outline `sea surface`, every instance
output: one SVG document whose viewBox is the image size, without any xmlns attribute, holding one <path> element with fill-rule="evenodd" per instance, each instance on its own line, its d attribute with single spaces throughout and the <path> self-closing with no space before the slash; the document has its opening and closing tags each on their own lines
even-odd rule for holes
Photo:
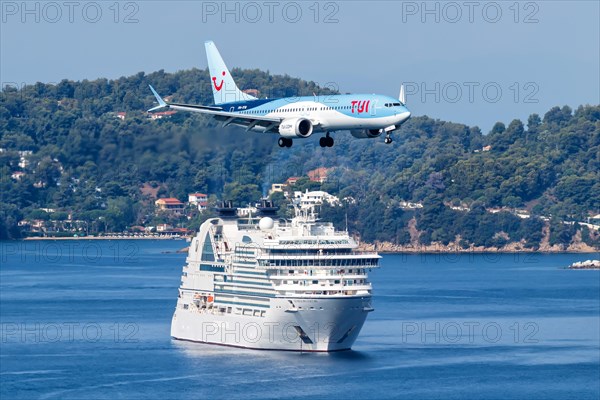
<svg viewBox="0 0 600 400">
<path fill-rule="evenodd" d="M 599 257 L 598 253 L 550 255 L 538 254 L 384 255 L 380 269 L 373 270 L 374 307 L 352 351 L 328 354 L 255 351 L 175 341 L 168 336 L 185 254 L 174 253 L 187 244 L 182 241 L 78 241 L 0 242 L 0 399 L 217 399 L 252 398 L 317 399 L 396 398 L 419 399 L 600 399 L 600 271 L 576 271 L 563 269 L 572 262 Z"/>
</svg>

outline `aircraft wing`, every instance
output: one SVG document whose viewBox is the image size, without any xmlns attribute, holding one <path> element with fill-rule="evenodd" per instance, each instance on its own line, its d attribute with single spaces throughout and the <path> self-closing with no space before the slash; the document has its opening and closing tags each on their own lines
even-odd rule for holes
<svg viewBox="0 0 600 400">
<path fill-rule="evenodd" d="M 248 115 L 230 111 L 226 111 L 219 107 L 165 102 L 157 93 L 151 85 L 150 87 L 160 106 L 150 108 L 149 112 L 164 108 L 168 108 L 185 111 L 196 112 L 214 116 L 217 121 L 222 121 L 222 128 L 231 124 L 245 127 L 248 131 L 255 128 L 263 128 L 265 132 L 276 132 L 282 120 L 281 118 L 268 117 L 255 115 Z"/>
</svg>

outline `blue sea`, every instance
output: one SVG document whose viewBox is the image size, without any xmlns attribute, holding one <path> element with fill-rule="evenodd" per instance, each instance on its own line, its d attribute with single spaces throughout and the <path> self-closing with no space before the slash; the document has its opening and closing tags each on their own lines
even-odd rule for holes
<svg viewBox="0 0 600 400">
<path fill-rule="evenodd" d="M 577 271 L 564 269 L 572 262 L 599 257 L 598 253 L 553 255 L 535 254 L 384 255 L 380 269 L 373 270 L 374 306 L 352 351 L 329 354 L 256 351 L 174 341 L 168 336 L 185 254 L 174 253 L 187 244 L 182 241 L 78 241 L 0 242 L 0 399 L 233 399 L 237 398 L 334 399 L 400 398 L 415 399 L 600 399 L 600 271 Z"/>
</svg>

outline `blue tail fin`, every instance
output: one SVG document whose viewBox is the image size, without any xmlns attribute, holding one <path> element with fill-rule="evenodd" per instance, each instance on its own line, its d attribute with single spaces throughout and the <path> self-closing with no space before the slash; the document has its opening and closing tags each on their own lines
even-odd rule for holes
<svg viewBox="0 0 600 400">
<path fill-rule="evenodd" d="M 168 107 L 168 105 L 160 96 L 150 84 L 149 86 L 159 105 L 148 110 L 148 112 L 156 111 L 157 110 L 166 107 Z"/>
</svg>

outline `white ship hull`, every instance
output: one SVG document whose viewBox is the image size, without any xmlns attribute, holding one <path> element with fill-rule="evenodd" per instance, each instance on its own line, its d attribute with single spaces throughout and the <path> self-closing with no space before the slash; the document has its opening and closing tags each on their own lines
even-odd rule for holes
<svg viewBox="0 0 600 400">
<path fill-rule="evenodd" d="M 271 298 L 271 306 L 263 316 L 238 315 L 214 313 L 210 310 L 195 308 L 184 309 L 178 308 L 173 317 L 171 328 L 171 335 L 173 339 L 254 349 L 293 351 L 310 351 L 325 352 L 349 350 L 356 339 L 371 308 L 371 296 L 362 297 L 318 298 Z"/>
<path fill-rule="evenodd" d="M 371 284 L 367 278 L 368 271 L 377 267 L 380 256 L 375 253 L 356 251 L 357 243 L 345 232 L 336 232 L 332 224 L 318 221 L 313 212 L 299 210 L 291 222 L 274 220 L 270 217 L 250 218 L 238 218 L 233 207 L 221 207 L 219 212 L 222 217 L 206 220 L 190 244 L 186 264 L 183 268 L 177 304 L 172 320 L 171 335 L 174 339 L 254 349 L 297 351 L 338 351 L 351 349 L 371 309 Z M 266 205 L 262 212 L 269 213 L 277 209 Z"/>
</svg>

